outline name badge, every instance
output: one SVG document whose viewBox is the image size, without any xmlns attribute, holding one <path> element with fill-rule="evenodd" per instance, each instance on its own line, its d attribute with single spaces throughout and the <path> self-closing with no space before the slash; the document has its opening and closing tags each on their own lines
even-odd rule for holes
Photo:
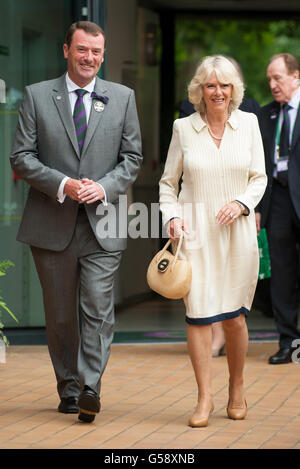
<svg viewBox="0 0 300 469">
<path fill-rule="evenodd" d="M 281 157 L 280 160 L 277 161 L 277 171 L 280 172 L 287 171 L 288 169 L 288 157 Z"/>
</svg>

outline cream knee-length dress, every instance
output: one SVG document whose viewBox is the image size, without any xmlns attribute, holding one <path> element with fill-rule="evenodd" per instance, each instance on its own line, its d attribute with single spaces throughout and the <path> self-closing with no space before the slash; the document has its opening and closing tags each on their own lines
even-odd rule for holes
<svg viewBox="0 0 300 469">
<path fill-rule="evenodd" d="M 189 293 L 184 299 L 186 310 L 186 321 L 191 324 L 208 324 L 237 316 L 242 313 L 247 315 L 251 307 L 258 278 L 259 260 L 254 209 L 264 194 L 267 182 L 263 147 L 257 117 L 253 114 L 235 109 L 227 122 L 219 149 L 210 136 L 206 124 L 197 112 L 185 118 L 176 120 L 173 127 L 173 133 L 163 174 L 160 183 L 160 207 L 165 225 L 174 217 L 183 218 L 190 232 L 184 238 L 181 255 L 190 260 L 192 267 L 192 285 Z M 234 200 L 242 202 L 250 211 L 249 216 L 241 215 L 231 226 L 220 225 L 215 218 L 222 206 Z M 179 181 L 182 176 L 181 188 L 178 195 Z"/>
</svg>

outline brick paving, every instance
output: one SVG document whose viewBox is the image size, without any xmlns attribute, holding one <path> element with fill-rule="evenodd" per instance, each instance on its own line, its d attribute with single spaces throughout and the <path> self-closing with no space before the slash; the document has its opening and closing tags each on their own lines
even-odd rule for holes
<svg viewBox="0 0 300 469">
<path fill-rule="evenodd" d="M 204 449 L 300 449 L 300 366 L 296 363 L 274 366 L 268 365 L 267 357 L 278 349 L 276 343 L 250 343 L 245 372 L 246 395 L 249 408 L 247 418 L 242 421 L 229 420 L 226 414 L 228 378 L 226 357 L 213 358 L 213 385 L 215 409 L 207 428 L 189 428 L 187 423 L 196 403 L 197 394 L 193 372 L 186 350 L 186 343 L 137 345 L 113 345 L 110 360 L 103 378 L 101 396 L 102 410 L 92 424 L 79 423 L 76 416 L 57 413 L 58 398 L 52 367 L 46 346 L 9 346 L 6 364 L 0 364 L 0 449 Z"/>
</svg>

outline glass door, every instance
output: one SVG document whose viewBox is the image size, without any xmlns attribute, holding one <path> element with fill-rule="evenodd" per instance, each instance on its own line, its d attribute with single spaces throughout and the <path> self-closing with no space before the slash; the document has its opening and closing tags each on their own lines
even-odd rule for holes
<svg viewBox="0 0 300 469">
<path fill-rule="evenodd" d="M 0 260 L 10 259 L 16 266 L 8 270 L 6 277 L 0 277 L 0 293 L 19 320 L 19 327 L 29 327 L 44 326 L 44 317 L 41 290 L 30 252 L 29 247 L 16 241 L 16 236 L 27 195 L 28 187 L 26 183 L 16 177 L 11 170 L 9 159 L 13 139 L 18 119 L 18 111 L 23 95 L 24 86 L 40 81 L 54 78 L 64 73 L 66 68 L 62 48 L 66 31 L 73 20 L 73 0 L 2 0 L 0 6 L 0 81 L 0 158 Z M 3 319 L 6 327 L 15 327 L 16 323 L 3 313 Z M 5 93 L 5 102 L 2 98 Z"/>
</svg>

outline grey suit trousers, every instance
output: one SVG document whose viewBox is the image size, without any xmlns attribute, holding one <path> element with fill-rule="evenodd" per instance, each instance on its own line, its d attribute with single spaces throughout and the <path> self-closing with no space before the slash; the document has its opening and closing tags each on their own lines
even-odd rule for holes
<svg viewBox="0 0 300 469">
<path fill-rule="evenodd" d="M 119 266 L 121 258 L 121 251 L 110 252 L 104 251 L 97 241 L 89 223 L 84 206 L 80 206 L 75 230 L 71 242 L 64 251 L 53 251 L 30 246 L 42 287 L 46 322 L 47 341 L 50 355 L 56 375 L 58 395 L 62 398 L 79 395 L 80 390 L 86 385 L 93 389 L 96 393 L 100 394 L 101 378 L 109 357 L 111 344 L 113 339 L 114 313 L 113 282 L 115 273 Z M 57 227 L 57 236 L 59 236 L 59 227 Z"/>
</svg>

